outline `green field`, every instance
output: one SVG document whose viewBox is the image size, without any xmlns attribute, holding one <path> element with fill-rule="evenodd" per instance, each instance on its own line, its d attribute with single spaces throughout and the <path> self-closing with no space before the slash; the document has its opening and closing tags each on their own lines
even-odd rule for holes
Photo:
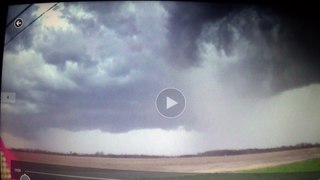
<svg viewBox="0 0 320 180">
<path fill-rule="evenodd" d="M 301 172 L 319 172 L 320 170 L 320 158 L 316 158 L 318 159 L 314 159 L 297 162 L 288 164 L 270 167 L 258 169 L 251 170 L 245 171 L 243 172 L 247 173 L 282 173 Z"/>
<path fill-rule="evenodd" d="M 303 173 L 227 173 L 207 174 L 203 174 L 187 176 L 182 177 L 164 178 L 159 178 L 156 180 L 319 180 L 320 174 L 320 172 L 307 172 Z"/>
<path fill-rule="evenodd" d="M 276 180 L 320 180 L 320 158 L 316 158 L 318 159 L 313 159 L 282 165 L 265 168 L 244 171 L 236 173 L 218 173 L 206 174 L 192 175 L 181 177 L 165 178 L 163 179 L 169 180 L 167 179 L 174 180 L 203 180 L 207 179 L 222 180 Z"/>
</svg>

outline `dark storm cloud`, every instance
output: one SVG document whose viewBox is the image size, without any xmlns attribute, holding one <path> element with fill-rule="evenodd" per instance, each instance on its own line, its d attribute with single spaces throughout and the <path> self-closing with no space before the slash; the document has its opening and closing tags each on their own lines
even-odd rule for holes
<svg viewBox="0 0 320 180">
<path fill-rule="evenodd" d="M 170 14 L 169 34 L 172 52 L 171 62 L 182 67 L 190 67 L 190 65 L 199 65 L 202 61 L 199 57 L 199 43 L 211 43 L 221 52 L 228 57 L 232 57 L 237 49 L 240 49 L 239 41 L 248 42 L 252 50 L 247 52 L 243 51 L 242 57 L 237 57 L 238 61 L 229 64 L 223 67 L 219 67 L 221 83 L 230 84 L 230 88 L 236 84 L 239 84 L 238 91 L 242 94 L 251 96 L 253 92 L 260 96 L 269 95 L 289 89 L 307 85 L 320 81 L 320 76 L 319 49 L 317 45 L 319 41 L 319 24 L 314 12 L 307 8 L 299 11 L 298 7 L 286 8 L 270 5 L 266 6 L 260 5 L 242 5 L 218 4 L 196 3 L 178 3 L 172 10 Z M 208 25 L 210 33 L 204 34 Z"/>
<path fill-rule="evenodd" d="M 219 66 L 217 79 L 225 87 L 232 88 L 242 94 L 267 95 L 287 89 L 318 81 L 320 69 L 315 60 L 317 56 L 315 48 L 311 48 L 308 41 L 299 35 L 299 26 L 294 26 L 278 13 L 255 7 L 199 3 L 162 3 L 168 13 L 168 22 L 162 8 L 142 2 L 134 3 L 142 9 L 130 9 L 130 2 L 113 2 L 101 4 L 97 3 L 76 3 L 76 12 L 84 11 L 94 17 L 76 16 L 71 10 L 74 5 L 65 3 L 62 17 L 71 26 L 66 29 L 40 28 L 41 20 L 11 43 L 12 49 L 6 48 L 6 54 L 17 54 L 12 51 L 22 44 L 20 51 L 24 53 L 16 65 L 14 71 L 8 72 L 3 83 L 3 90 L 16 92 L 18 101 L 15 108 L 20 108 L 22 113 L 7 116 L 5 125 L 17 135 L 32 138 L 38 131 L 50 128 L 59 128 L 76 131 L 90 129 L 98 129 L 111 132 L 126 132 L 134 129 L 153 128 L 175 128 L 182 124 L 192 126 L 188 118 L 171 121 L 164 121 L 154 108 L 154 99 L 160 89 L 176 85 L 171 66 L 187 68 L 201 65 L 200 50 L 203 43 L 211 43 L 223 54 L 228 57 L 233 57 L 242 47 L 242 42 L 248 43 L 250 49 L 236 58 L 235 62 L 222 62 L 224 66 Z M 17 60 L 17 56 L 12 56 L 6 60 Z M 271 91 L 264 85 L 271 86 Z M 24 68 L 24 62 L 29 65 Z M 34 40 L 34 36 L 41 37 Z M 30 49 L 35 52 L 24 51 Z M 302 31 L 305 35 L 309 32 Z M 8 34 L 14 34 L 8 30 Z"/>
<path fill-rule="evenodd" d="M 156 35 L 163 40 L 164 36 L 162 26 L 154 31 L 149 29 L 153 19 L 143 19 L 155 11 L 145 11 L 146 15 L 136 15 L 134 11 L 129 17 L 124 13 L 119 12 L 127 9 L 123 2 L 118 4 L 122 6 L 119 10 L 112 8 L 112 12 L 105 8 L 97 7 L 101 4 L 92 4 L 95 8 L 80 3 L 75 6 L 93 14 L 94 18 L 83 18 L 74 14 L 69 4 L 65 4 L 63 18 L 70 24 L 65 28 L 40 27 L 47 20 L 40 21 L 32 36 L 37 38 L 33 41 L 31 49 L 26 48 L 15 54 L 10 49 L 6 51 L 6 61 L 5 65 L 9 71 L 3 82 L 4 86 L 3 90 L 16 92 L 18 101 L 11 109 L 21 109 L 20 113 L 12 113 L 6 120 L 6 129 L 12 131 L 17 135 L 32 138 L 36 136 L 38 132 L 47 128 L 59 128 L 76 131 L 94 129 L 111 132 L 124 132 L 135 129 L 152 128 L 173 128 L 182 123 L 178 120 L 173 122 L 167 121 L 161 121 L 161 117 L 154 108 L 154 98 L 160 89 L 166 87 L 162 84 L 167 81 L 165 77 L 158 79 L 166 70 L 163 66 L 161 53 L 164 45 L 160 39 L 158 43 L 150 43 L 150 39 Z M 153 7 L 160 11 L 153 14 L 154 18 L 161 18 L 156 22 L 161 23 L 162 13 L 166 13 L 159 7 Z M 145 26 L 138 26 L 138 21 L 149 25 Z M 18 67 L 23 68 L 18 73 L 14 72 Z M 138 31 L 131 27 L 140 28 Z M 19 81 L 25 84 L 14 83 Z M 18 41 L 13 45 L 19 45 Z M 112 17 L 107 16 L 109 12 Z M 7 62 L 12 60 L 12 64 Z"/>
<path fill-rule="evenodd" d="M 44 36 L 44 40 L 35 46 L 36 50 L 42 54 L 44 58 L 48 63 L 56 65 L 60 68 L 64 67 L 66 61 L 77 62 L 85 63 L 83 65 L 89 65 L 92 59 L 86 52 L 86 46 L 87 42 L 83 38 L 79 38 L 79 36 L 83 36 L 83 34 L 78 32 L 71 33 L 68 31 L 63 31 L 55 29 L 49 29 L 47 34 L 46 32 Z M 92 31 L 89 32 L 92 33 Z"/>
<path fill-rule="evenodd" d="M 94 87 L 88 92 L 83 93 L 74 91 L 72 92 L 63 92 L 51 91 L 52 95 L 46 96 L 45 102 L 38 102 L 32 101 L 30 97 L 27 101 L 33 102 L 42 108 L 42 112 L 36 113 L 25 113 L 11 116 L 7 119 L 10 123 L 8 128 L 14 131 L 16 135 L 19 135 L 28 138 L 33 138 L 36 136 L 35 132 L 41 131 L 49 127 L 54 128 L 59 128 L 74 131 L 97 129 L 110 132 L 126 132 L 133 129 L 139 129 L 159 127 L 165 128 L 171 128 L 178 125 L 179 121 L 171 122 L 164 122 L 155 111 L 153 119 L 143 111 L 148 106 L 153 108 L 154 102 L 152 101 L 145 101 L 145 99 L 153 99 L 153 94 L 148 95 L 148 91 L 153 91 L 140 83 L 136 83 L 135 85 L 128 88 L 98 89 Z M 17 96 L 20 95 L 17 91 Z M 22 127 L 24 130 L 20 131 Z"/>
<path fill-rule="evenodd" d="M 170 60 L 174 64 L 176 63 L 181 64 L 184 66 L 197 65 L 199 60 L 197 53 L 197 40 L 202 30 L 204 24 L 218 20 L 226 16 L 231 12 L 237 8 L 231 4 L 227 5 L 223 4 L 205 3 L 186 2 L 184 3 L 177 3 L 172 7 L 168 7 L 170 10 L 170 14 L 168 27 L 170 31 L 169 36 L 172 52 L 172 56 Z"/>
</svg>

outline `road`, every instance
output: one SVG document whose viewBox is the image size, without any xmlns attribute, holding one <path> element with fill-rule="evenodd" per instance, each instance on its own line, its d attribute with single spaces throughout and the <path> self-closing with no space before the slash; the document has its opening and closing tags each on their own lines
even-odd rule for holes
<svg viewBox="0 0 320 180">
<path fill-rule="evenodd" d="M 36 163 L 17 161 L 11 161 L 12 168 L 11 172 L 16 172 L 13 174 L 13 178 L 20 178 L 21 175 L 26 174 L 30 177 L 31 180 L 40 179 L 53 180 L 87 179 L 85 180 L 107 180 L 130 179 L 136 179 L 169 178 L 174 178 L 192 175 L 194 174 L 189 173 L 180 173 L 160 172 L 140 171 L 118 170 L 105 169 L 93 168 L 75 167 L 69 166 L 53 165 Z"/>
</svg>

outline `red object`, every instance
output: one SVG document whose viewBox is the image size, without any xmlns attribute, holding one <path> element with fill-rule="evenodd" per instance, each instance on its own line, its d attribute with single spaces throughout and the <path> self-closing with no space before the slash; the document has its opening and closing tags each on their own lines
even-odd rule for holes
<svg viewBox="0 0 320 180">
<path fill-rule="evenodd" d="M 15 159 L 12 153 L 7 149 L 6 148 L 3 141 L 2 142 L 2 138 L 0 136 L 0 141 L 1 165 L 1 180 L 7 180 L 11 179 L 11 160 L 13 160 Z"/>
</svg>

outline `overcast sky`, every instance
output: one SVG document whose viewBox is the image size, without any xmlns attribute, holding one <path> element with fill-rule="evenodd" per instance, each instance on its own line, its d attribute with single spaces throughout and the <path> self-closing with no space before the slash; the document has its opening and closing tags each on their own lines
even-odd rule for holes
<svg viewBox="0 0 320 180">
<path fill-rule="evenodd" d="M 39 19 L 18 36 L 4 48 L 2 86 L 2 91 L 16 93 L 16 103 L 1 104 L 1 135 L 7 147 L 34 148 L 52 151 L 66 152 L 93 153 L 100 151 L 117 154 L 138 154 L 173 155 L 195 153 L 209 150 L 223 149 L 263 148 L 302 143 L 320 143 L 320 81 L 319 51 L 311 48 L 313 44 L 308 39 L 308 27 L 302 35 L 299 23 L 293 23 L 286 16 L 271 9 L 254 6 L 195 3 L 151 2 L 107 2 L 75 3 L 61 3 Z M 180 88 L 187 100 L 186 111 L 176 119 L 167 119 L 158 114 L 154 104 L 156 97 L 161 90 L 168 87 Z M 54 4 L 35 4 L 21 15 L 25 26 Z M 26 5 L 16 5 L 9 8 L 8 21 L 23 9 Z M 9 25 L 5 37 L 6 42 L 21 30 Z"/>
</svg>

